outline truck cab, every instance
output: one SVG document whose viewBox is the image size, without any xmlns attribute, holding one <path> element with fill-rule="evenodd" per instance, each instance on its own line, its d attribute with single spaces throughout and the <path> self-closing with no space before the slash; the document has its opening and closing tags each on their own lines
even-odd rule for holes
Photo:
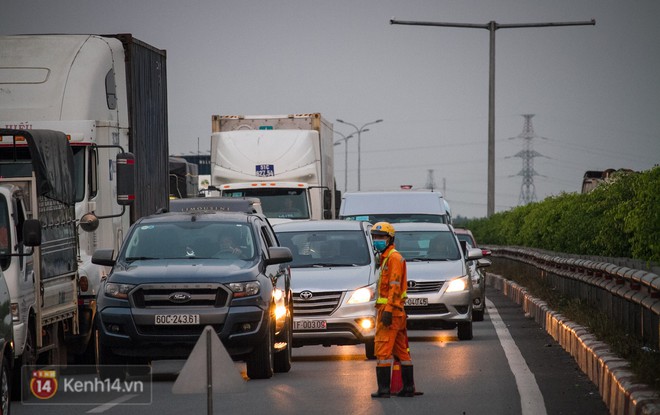
<svg viewBox="0 0 660 415">
<path fill-rule="evenodd" d="M 216 191 L 215 195 L 230 197 L 255 197 L 261 200 L 264 213 L 269 219 L 331 219 L 336 217 L 339 199 L 334 180 L 333 127 L 318 113 L 307 114 L 239 116 L 213 115 L 212 120 L 211 153 L 211 182 L 209 189 Z"/>
</svg>

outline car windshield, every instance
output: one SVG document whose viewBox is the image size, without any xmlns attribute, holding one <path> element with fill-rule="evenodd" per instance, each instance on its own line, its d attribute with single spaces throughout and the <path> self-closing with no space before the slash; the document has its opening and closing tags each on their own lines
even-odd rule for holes
<svg viewBox="0 0 660 415">
<path fill-rule="evenodd" d="M 138 225 L 130 235 L 126 243 L 124 259 L 129 262 L 137 260 L 162 259 L 207 258 L 235 260 L 249 260 L 253 258 L 256 252 L 255 241 L 250 227 L 243 223 L 216 223 L 203 221 L 189 222 L 176 222 L 154 223 Z"/>
<path fill-rule="evenodd" d="M 436 261 L 457 260 L 461 259 L 459 248 L 453 233 L 450 231 L 397 231 L 395 238 L 395 247 L 404 257 L 408 261 L 413 261 L 417 260 L 424 261 Z"/>
<path fill-rule="evenodd" d="M 278 232 L 277 236 L 281 244 L 292 250 L 293 260 L 290 264 L 292 268 L 339 266 L 361 266 L 370 264 L 372 255 L 365 236 L 363 232 L 357 230 L 353 231 L 311 231 L 289 232 Z"/>
</svg>

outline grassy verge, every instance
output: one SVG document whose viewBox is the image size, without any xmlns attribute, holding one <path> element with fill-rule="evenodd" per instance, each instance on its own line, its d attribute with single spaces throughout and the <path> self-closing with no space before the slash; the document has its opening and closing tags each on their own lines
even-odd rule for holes
<svg viewBox="0 0 660 415">
<path fill-rule="evenodd" d="M 595 308 L 578 299 L 571 299 L 562 296 L 559 291 L 538 277 L 538 271 L 530 266 L 512 261 L 503 261 L 494 259 L 492 267 L 488 271 L 502 276 L 509 279 L 526 288 L 531 295 L 548 303 L 550 308 L 560 313 L 569 319 L 585 327 L 597 338 L 610 346 L 611 351 L 630 363 L 630 369 L 634 374 L 638 382 L 645 384 L 660 392 L 660 351 L 652 350 L 645 346 L 643 340 L 628 333 L 616 324 L 606 315 Z"/>
</svg>

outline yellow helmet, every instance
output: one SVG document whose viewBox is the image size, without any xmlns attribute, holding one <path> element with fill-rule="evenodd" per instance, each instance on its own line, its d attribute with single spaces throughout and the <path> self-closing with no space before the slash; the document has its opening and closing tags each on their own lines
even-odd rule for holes
<svg viewBox="0 0 660 415">
<path fill-rule="evenodd" d="M 387 222 L 379 222 L 375 224 L 374 224 L 372 228 L 371 229 L 371 234 L 374 235 L 385 235 L 393 238 L 395 235 L 395 230 L 393 226 L 389 223 Z"/>
</svg>

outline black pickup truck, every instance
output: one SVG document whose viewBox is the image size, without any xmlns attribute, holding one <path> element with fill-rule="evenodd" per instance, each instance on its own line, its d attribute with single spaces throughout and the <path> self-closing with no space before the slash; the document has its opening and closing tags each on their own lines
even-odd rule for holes
<svg viewBox="0 0 660 415">
<path fill-rule="evenodd" d="M 251 213 L 194 211 L 177 213 L 163 213 L 141 218 L 131 228 L 116 259 L 113 249 L 100 249 L 95 252 L 92 262 L 113 267 L 97 295 L 97 364 L 101 378 L 115 377 L 117 366 L 149 364 L 151 360 L 187 358 L 206 326 L 212 325 L 232 359 L 246 361 L 248 377 L 255 379 L 271 378 L 274 372 L 289 372 L 291 365 L 291 355 L 293 306 L 288 263 L 292 258 L 290 249 L 281 246 L 265 216 Z"/>
</svg>

